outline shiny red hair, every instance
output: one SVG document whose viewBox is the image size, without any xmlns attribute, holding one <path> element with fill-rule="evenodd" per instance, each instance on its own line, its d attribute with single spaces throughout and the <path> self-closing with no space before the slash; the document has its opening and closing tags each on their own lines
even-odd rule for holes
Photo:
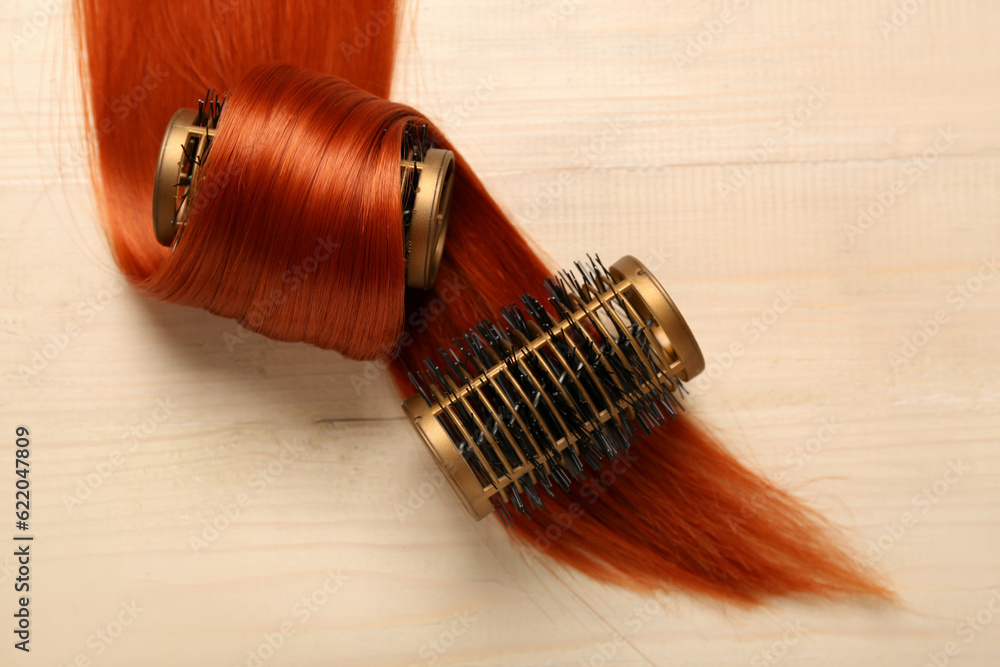
<svg viewBox="0 0 1000 667">
<path fill-rule="evenodd" d="M 450 227 L 442 268 L 432 291 L 404 290 L 398 163 L 400 133 L 408 122 L 427 122 L 417 111 L 387 101 L 393 64 L 396 5 L 387 0 L 234 3 L 229 0 L 194 0 L 170 5 L 142 0 L 74 0 L 93 141 L 99 209 L 115 258 L 127 279 L 152 298 L 202 307 L 281 340 L 301 340 L 360 358 L 386 355 L 401 393 L 413 394 L 406 373 L 481 319 L 496 319 L 501 309 L 526 292 L 539 295 L 549 270 L 458 155 Z M 889 597 L 890 593 L 867 572 L 857 571 L 829 527 L 802 504 L 741 464 L 692 420 L 683 415 L 635 442 L 625 461 L 607 465 L 593 479 L 549 500 L 546 509 L 514 516 L 511 534 L 527 546 L 598 579 L 642 591 L 673 588 L 747 604 L 785 595 Z M 218 183 L 218 195 L 199 205 L 173 251 L 156 243 L 150 222 L 153 171 L 163 130 L 175 109 L 190 105 L 209 87 L 231 91 L 204 174 L 207 183 Z M 443 298 L 443 290 L 461 290 L 426 330 L 396 345 L 407 315 Z M 289 269 L 302 264 L 325 238 L 331 255 L 295 293 L 281 287 Z M 437 144 L 451 146 L 431 125 Z"/>
</svg>

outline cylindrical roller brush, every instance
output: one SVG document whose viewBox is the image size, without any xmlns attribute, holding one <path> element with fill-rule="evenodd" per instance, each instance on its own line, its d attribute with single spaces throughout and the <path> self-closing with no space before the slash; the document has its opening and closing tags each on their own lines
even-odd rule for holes
<svg viewBox="0 0 1000 667">
<path fill-rule="evenodd" d="M 598 579 L 636 589 L 681 588 L 744 603 L 757 603 L 770 596 L 797 595 L 890 597 L 891 593 L 869 572 L 857 572 L 820 517 L 740 463 L 680 412 L 685 383 L 705 369 L 704 357 L 682 315 L 655 277 L 637 259 L 627 256 L 606 268 L 598 258 L 546 280 L 547 306 L 528 293 L 516 304 L 501 309 L 501 322 L 481 321 L 434 356 L 409 365 L 408 379 L 418 392 L 403 407 L 444 475 L 471 516 L 481 520 L 495 510 L 513 536 L 532 554 L 542 553 Z"/>
<path fill-rule="evenodd" d="M 434 283 L 443 253 L 448 223 L 454 171 L 454 155 L 452 151 L 433 147 L 426 124 L 419 128 L 411 123 L 403 135 L 400 160 L 400 178 L 406 251 L 406 285 L 426 289 Z M 159 244 L 171 247 L 181 235 L 188 211 L 198 197 L 200 169 L 207 159 L 221 119 L 224 103 L 211 89 L 196 109 L 181 108 L 172 117 L 164 135 L 154 177 L 153 210 L 154 231 Z"/>
<path fill-rule="evenodd" d="M 404 402 L 404 409 L 466 509 L 479 520 L 497 508 L 504 514 L 503 500 L 524 514 L 544 503 L 538 487 L 551 495 L 553 483 L 568 491 L 570 484 L 627 450 L 637 427 L 648 433 L 681 409 L 679 400 L 685 391 L 683 383 L 704 370 L 704 358 L 685 320 L 655 277 L 636 259 L 628 255 L 605 269 L 599 258 L 577 266 L 578 275 L 565 271 L 546 282 L 551 310 L 526 293 L 519 304 L 503 310 L 504 326 L 484 321 L 440 353 L 440 364 L 426 358 L 425 369 L 410 376 L 419 394 Z"/>
</svg>

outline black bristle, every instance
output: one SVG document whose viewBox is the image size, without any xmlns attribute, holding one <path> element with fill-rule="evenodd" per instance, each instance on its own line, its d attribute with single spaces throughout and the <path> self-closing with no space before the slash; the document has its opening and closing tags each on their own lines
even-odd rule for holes
<svg viewBox="0 0 1000 667">
<path fill-rule="evenodd" d="M 416 370 L 416 373 L 410 372 L 408 375 L 412 385 L 416 388 L 422 397 L 429 406 L 433 404 L 433 402 L 426 391 L 420 378 L 420 372 Z"/>
<path fill-rule="evenodd" d="M 562 465 L 557 464 L 553 466 L 553 476 L 556 482 L 564 492 L 569 493 L 571 486 L 571 479 L 566 470 Z"/>
<path fill-rule="evenodd" d="M 438 416 L 486 489 L 495 477 L 514 510 L 527 515 L 529 507 L 542 509 L 544 494 L 553 497 L 557 486 L 565 492 L 628 451 L 637 432 L 648 434 L 683 409 L 679 398 L 688 393 L 678 377 L 667 373 L 648 326 L 597 255 L 576 264 L 576 271 L 566 271 L 544 281 L 548 307 L 529 293 L 500 311 L 499 323 L 484 319 L 436 353 L 439 359 L 424 359 L 424 370 L 410 374 L 410 380 L 431 406 L 439 398 L 450 407 Z M 428 129 L 412 127 L 405 134 L 410 157 L 423 150 Z M 491 499 L 504 521 L 510 520 L 496 487 Z M 511 477 L 526 464 L 534 470 L 512 482 Z M 455 435 L 463 429 L 473 438 L 471 443 L 459 442 Z M 540 329 L 546 338 L 537 342 Z M 461 389 L 473 382 L 474 390 Z"/>
<path fill-rule="evenodd" d="M 506 489 L 516 509 L 523 514 L 528 515 L 527 510 L 517 491 L 516 485 L 511 485 Z"/>
<path fill-rule="evenodd" d="M 521 479 L 522 485 L 526 495 L 536 509 L 543 509 L 543 502 L 529 479 L 525 477 Z"/>
<path fill-rule="evenodd" d="M 567 448 L 563 453 L 564 460 L 568 469 L 572 476 L 578 480 L 581 480 L 585 478 L 585 473 L 583 464 L 575 451 L 571 448 Z"/>
<path fill-rule="evenodd" d="M 535 474 L 537 475 L 543 488 L 549 497 L 555 497 L 552 488 L 552 481 L 549 475 L 545 471 L 544 469 L 538 469 Z"/>
</svg>

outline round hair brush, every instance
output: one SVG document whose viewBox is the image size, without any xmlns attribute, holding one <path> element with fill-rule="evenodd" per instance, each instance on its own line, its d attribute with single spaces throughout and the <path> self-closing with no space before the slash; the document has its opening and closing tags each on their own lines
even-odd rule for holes
<svg viewBox="0 0 1000 667">
<path fill-rule="evenodd" d="M 519 304 L 502 310 L 504 325 L 483 321 L 454 342 L 452 349 L 440 349 L 440 363 L 425 359 L 425 369 L 409 375 L 419 394 L 403 403 L 406 413 L 467 510 L 480 520 L 497 508 L 506 519 L 506 502 L 522 513 L 544 506 L 540 489 L 551 496 L 554 483 L 567 492 L 574 480 L 581 480 L 627 451 L 637 428 L 647 433 L 682 409 L 679 400 L 685 391 L 683 383 L 704 370 L 704 358 L 687 324 L 656 278 L 636 259 L 628 255 L 606 268 L 598 258 L 577 266 L 578 274 L 564 271 L 546 282 L 550 309 L 526 293 Z"/>
<path fill-rule="evenodd" d="M 404 410 L 467 511 L 478 520 L 495 511 L 513 536 L 523 545 L 598 579 L 642 591 L 675 587 L 743 603 L 758 603 L 770 596 L 795 595 L 892 597 L 871 572 L 858 572 L 823 520 L 786 493 L 742 465 L 681 413 L 685 384 L 704 370 L 705 360 L 685 320 L 655 277 L 636 259 L 627 255 L 607 268 L 598 257 L 546 280 L 547 306 L 528 293 L 501 311 L 501 322 L 482 321 L 407 375 L 419 394 L 404 402 Z"/>
<path fill-rule="evenodd" d="M 443 253 L 450 211 L 454 170 L 454 155 L 452 151 L 433 147 L 427 124 L 419 128 L 411 123 L 403 135 L 400 154 L 400 181 L 406 249 L 406 285 L 428 290 L 435 280 Z M 179 238 L 190 210 L 195 207 L 200 188 L 199 171 L 206 161 L 218 128 L 224 105 L 217 94 L 210 90 L 204 100 L 199 100 L 198 109 L 184 108 L 178 109 L 169 122 L 162 141 L 154 179 L 153 206 L 153 224 L 157 241 L 163 246 L 172 246 Z"/>
</svg>

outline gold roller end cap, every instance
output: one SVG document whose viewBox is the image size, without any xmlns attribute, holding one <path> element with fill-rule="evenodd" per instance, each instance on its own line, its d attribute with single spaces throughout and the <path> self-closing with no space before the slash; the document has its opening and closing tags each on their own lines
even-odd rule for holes
<svg viewBox="0 0 1000 667">
<path fill-rule="evenodd" d="M 153 203 L 153 223 L 156 239 L 161 245 L 172 246 L 183 223 L 184 210 L 189 199 L 186 195 L 196 181 L 197 174 L 215 130 L 198 124 L 199 111 L 188 108 L 183 108 L 176 111 L 169 122 L 162 141 L 154 178 Z"/>
<path fill-rule="evenodd" d="M 687 323 L 671 298 L 654 275 L 635 257 L 626 255 L 610 266 L 609 271 L 615 279 L 630 283 L 632 294 L 630 301 L 642 316 L 655 323 L 648 327 L 658 343 L 661 358 L 666 364 L 665 369 L 669 374 L 676 375 L 683 381 L 689 381 L 705 370 L 704 356 Z"/>
<path fill-rule="evenodd" d="M 409 250 L 406 271 L 407 286 L 430 290 L 436 278 L 443 254 L 449 219 L 455 167 L 454 155 L 450 150 L 431 148 L 426 151 L 422 161 L 408 164 L 415 165 L 420 173 L 407 238 Z"/>
</svg>

